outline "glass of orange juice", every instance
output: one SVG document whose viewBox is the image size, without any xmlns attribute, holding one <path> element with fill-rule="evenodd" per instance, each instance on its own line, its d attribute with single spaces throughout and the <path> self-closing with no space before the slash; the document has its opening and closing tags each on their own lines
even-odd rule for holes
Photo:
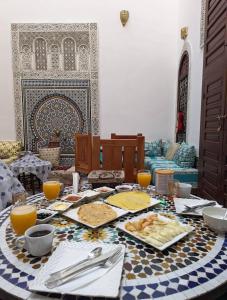
<svg viewBox="0 0 227 300">
<path fill-rule="evenodd" d="M 146 190 L 151 181 L 152 178 L 151 174 L 149 170 L 139 170 L 137 174 L 137 179 L 138 183 L 142 189 L 142 190 Z"/>
<path fill-rule="evenodd" d="M 26 230 L 32 226 L 36 224 L 37 216 L 37 211 L 35 206 L 31 204 L 27 204 L 24 202 L 20 202 L 15 204 L 12 209 L 10 215 L 11 224 L 13 229 L 17 235 L 23 235 Z"/>
<path fill-rule="evenodd" d="M 61 187 L 61 183 L 57 181 L 47 181 L 43 183 L 43 191 L 46 199 L 50 201 L 53 200 L 54 200 L 59 196 Z"/>
</svg>

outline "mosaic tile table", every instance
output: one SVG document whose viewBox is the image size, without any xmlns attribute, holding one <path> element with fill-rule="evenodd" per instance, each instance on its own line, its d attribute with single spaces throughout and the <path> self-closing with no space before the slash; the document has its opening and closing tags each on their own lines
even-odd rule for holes
<svg viewBox="0 0 227 300">
<path fill-rule="evenodd" d="M 97 242 L 98 241 L 109 243 L 124 243 L 127 247 L 119 298 L 124 300 L 143 299 L 157 299 L 161 300 L 186 299 L 190 299 L 209 292 L 222 285 L 227 283 L 227 236 L 221 235 L 217 235 L 208 229 L 204 224 L 201 218 L 186 218 L 181 217 L 181 221 L 192 225 L 196 228 L 195 232 L 162 252 L 158 251 L 147 245 L 134 239 L 115 228 L 115 221 L 97 230 L 92 230 L 61 217 L 57 217 L 50 222 L 56 226 L 56 232 L 53 251 L 61 241 L 67 240 Z M 8 217 L 9 215 L 10 207 L 1 213 L 0 219 L 0 288 L 10 294 L 2 299 L 12 299 L 16 296 L 22 299 L 62 299 L 66 300 L 83 299 L 90 299 L 86 297 L 61 296 L 57 294 L 53 295 L 43 293 L 37 294 L 28 292 L 27 283 L 33 280 L 40 268 L 48 261 L 49 255 L 39 258 L 30 256 L 26 250 L 19 250 L 15 245 L 15 236 L 11 228 Z M 165 211 L 170 210 L 174 214 L 174 208 L 171 203 L 167 203 L 164 207 L 156 207 L 154 211 Z M 42 198 L 42 193 L 29 198 L 33 202 L 39 202 Z M 130 217 L 130 214 L 119 219 L 122 221 Z"/>
</svg>

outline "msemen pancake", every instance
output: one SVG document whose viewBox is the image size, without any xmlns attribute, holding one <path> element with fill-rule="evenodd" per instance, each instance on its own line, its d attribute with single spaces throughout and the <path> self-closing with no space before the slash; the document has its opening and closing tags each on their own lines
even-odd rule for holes
<svg viewBox="0 0 227 300">
<path fill-rule="evenodd" d="M 117 214 L 109 205 L 100 203 L 91 203 L 89 204 L 85 204 L 80 207 L 78 211 L 78 215 L 80 220 L 88 224 L 93 226 L 97 226 L 105 223 L 116 218 L 117 218 Z"/>
<path fill-rule="evenodd" d="M 149 195 L 143 192 L 137 191 L 131 191 L 129 192 L 125 192 L 119 193 L 115 195 L 111 196 L 107 198 L 107 203 L 121 208 L 127 210 L 140 210 L 149 207 L 150 203 L 151 203 L 151 199 Z"/>
</svg>

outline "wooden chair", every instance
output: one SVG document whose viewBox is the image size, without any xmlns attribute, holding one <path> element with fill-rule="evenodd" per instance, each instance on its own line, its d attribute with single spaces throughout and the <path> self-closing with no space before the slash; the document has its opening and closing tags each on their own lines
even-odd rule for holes
<svg viewBox="0 0 227 300">
<path fill-rule="evenodd" d="M 92 170 L 99 170 L 101 169 L 106 170 L 125 170 L 125 182 L 135 182 L 136 178 L 136 174 L 138 170 L 144 168 L 144 146 L 138 138 L 134 139 L 100 139 L 100 136 L 94 136 L 92 146 Z M 100 149 L 102 152 L 102 158 L 100 161 Z M 144 142 L 144 137 L 138 137 L 141 138 Z M 139 141 L 143 146 L 143 147 L 140 146 Z"/>
<path fill-rule="evenodd" d="M 140 170 L 141 169 L 144 168 L 144 154 L 141 153 L 144 153 L 144 151 L 145 137 L 141 134 L 143 133 L 139 133 L 136 135 L 120 135 L 113 133 L 111 133 L 111 139 L 137 139 L 138 143 L 138 151 L 140 154 L 138 157 L 139 161 L 139 166 L 141 166 Z"/>
<path fill-rule="evenodd" d="M 92 138 L 91 134 L 80 134 L 76 133 L 75 136 L 75 171 L 87 174 L 91 171 L 92 165 Z"/>
</svg>

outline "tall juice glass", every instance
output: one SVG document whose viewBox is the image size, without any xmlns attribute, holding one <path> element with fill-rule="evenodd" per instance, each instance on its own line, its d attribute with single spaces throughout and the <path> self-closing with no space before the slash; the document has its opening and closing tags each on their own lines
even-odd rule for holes
<svg viewBox="0 0 227 300">
<path fill-rule="evenodd" d="M 11 224 L 13 229 L 17 235 L 23 235 L 26 230 L 30 227 L 36 224 L 37 216 L 37 214 L 36 207 L 32 205 L 24 203 L 18 203 L 20 204 L 16 204 L 12 209 L 10 215 Z"/>
<path fill-rule="evenodd" d="M 139 170 L 137 174 L 137 179 L 138 183 L 141 187 L 142 189 L 146 189 L 150 183 L 152 178 L 151 174 L 149 170 Z"/>
<path fill-rule="evenodd" d="M 47 181 L 43 183 L 43 191 L 46 198 L 46 199 L 52 201 L 50 200 L 55 200 L 59 195 L 61 187 L 61 183 L 57 181 Z"/>
</svg>

